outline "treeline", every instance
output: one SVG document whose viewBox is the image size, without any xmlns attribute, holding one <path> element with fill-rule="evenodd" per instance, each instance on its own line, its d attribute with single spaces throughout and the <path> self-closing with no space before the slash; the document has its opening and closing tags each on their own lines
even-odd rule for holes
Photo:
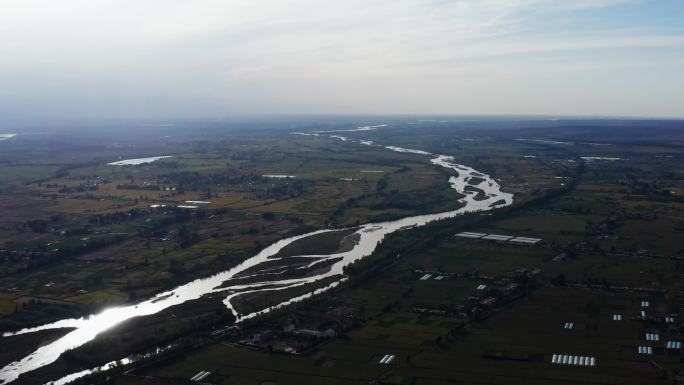
<svg viewBox="0 0 684 385">
<path fill-rule="evenodd" d="M 11 255 L 15 254 L 30 257 L 24 259 L 24 267 L 14 271 L 29 271 L 36 268 L 114 245 L 124 241 L 131 237 L 121 234 L 116 234 L 90 238 L 86 240 L 68 238 L 53 244 L 49 247 L 44 244 L 37 244 L 28 251 L 20 245 L 15 246 L 16 251 L 5 251 Z M 60 235 L 67 237 L 89 235 L 94 233 L 93 226 L 116 224 L 133 220 L 145 214 L 150 214 L 148 209 L 134 209 L 127 212 L 120 212 L 91 215 L 88 220 L 89 224 L 60 230 Z M 208 214 L 203 210 L 193 211 L 168 207 L 169 215 L 147 222 L 146 228 L 138 232 L 137 236 L 146 239 L 162 234 L 164 228 L 194 219 L 202 219 Z M 177 238 L 180 247 L 187 248 L 200 241 L 201 237 L 197 233 L 191 232 L 184 226 L 179 229 Z M 29 221 L 24 226 L 36 232 L 45 232 L 51 223 L 57 222 L 59 218 L 53 217 L 50 222 L 40 219 Z"/>
<path fill-rule="evenodd" d="M 60 185 L 56 183 L 49 183 L 44 185 L 47 188 L 57 188 L 59 193 L 66 193 L 85 192 L 98 191 L 99 189 L 99 184 L 82 183 L 76 186 L 68 186 L 64 184 Z"/>
<path fill-rule="evenodd" d="M 2 275 L 24 271 L 30 271 L 37 268 L 100 249 L 116 244 L 127 238 L 121 235 L 110 235 L 97 238 L 92 238 L 85 241 L 80 241 L 68 240 L 52 245 L 53 249 L 48 251 L 45 245 L 41 245 L 38 252 L 20 251 L 22 250 L 12 251 L 5 251 L 5 253 L 13 253 L 26 258 L 22 258 L 20 262 L 24 263 L 23 267 L 11 271 L 3 271 Z M 13 261 L 12 254 L 8 257 L 3 257 L 3 262 Z"/>
<path fill-rule="evenodd" d="M 218 184 L 233 185 L 245 184 L 261 177 L 256 175 L 240 173 L 231 169 L 222 172 L 217 172 L 205 174 L 187 171 L 168 174 L 159 175 L 158 180 L 156 184 L 165 185 L 172 185 L 179 189 L 191 189 L 195 190 Z"/>
<path fill-rule="evenodd" d="M 168 188 L 172 188 L 170 186 L 158 185 L 156 184 L 152 185 L 124 184 L 118 184 L 117 186 L 116 184 L 116 189 L 123 190 L 135 190 L 158 191 L 164 191 Z"/>
<path fill-rule="evenodd" d="M 307 191 L 307 187 L 314 184 L 314 182 L 300 180 L 298 179 L 285 179 L 278 182 L 264 190 L 260 186 L 259 191 L 255 196 L 259 199 L 285 199 L 287 198 L 292 199 L 304 195 Z M 261 178 L 261 182 L 273 182 L 275 179 L 267 178 Z"/>
<path fill-rule="evenodd" d="M 97 238 L 91 238 L 83 242 L 64 243 L 53 253 L 55 259 L 63 259 L 69 257 L 75 256 L 96 250 L 104 248 L 111 245 L 116 244 L 124 240 L 126 238 L 121 235 L 110 235 Z"/>
</svg>

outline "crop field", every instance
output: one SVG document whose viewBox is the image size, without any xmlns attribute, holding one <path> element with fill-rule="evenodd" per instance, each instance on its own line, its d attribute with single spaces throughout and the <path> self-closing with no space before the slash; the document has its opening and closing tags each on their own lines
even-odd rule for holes
<svg viewBox="0 0 684 385">
<path fill-rule="evenodd" d="M 186 383 L 200 371 L 211 371 L 206 380 L 215 384 L 647 384 L 670 384 L 681 366 L 681 350 L 665 349 L 666 341 L 681 341 L 681 323 L 684 219 L 682 150 L 662 144 L 639 145 L 619 143 L 598 146 L 579 139 L 540 136 L 530 131 L 465 130 L 452 133 L 426 126 L 420 136 L 398 123 L 388 144 L 454 156 L 456 161 L 493 176 L 515 198 L 513 207 L 469 215 L 391 234 L 372 255 L 344 269 L 349 280 L 333 290 L 226 331 L 231 324 L 220 293 L 118 326 L 25 380 L 43 382 L 65 373 L 72 367 L 90 367 L 128 352 L 140 352 L 175 342 L 187 347 L 182 354 L 170 353 L 114 378 L 114 383 Z M 0 208 L 6 213 L 0 221 L 0 330 L 12 330 L 64 318 L 76 318 L 109 306 L 135 303 L 181 284 L 228 269 L 279 239 L 320 229 L 338 228 L 460 208 L 462 195 L 449 187 L 450 172 L 431 165 L 427 155 L 409 154 L 322 137 L 296 136 L 279 132 L 270 136 L 152 144 L 122 149 L 67 148 L 74 157 L 57 155 L 45 173 L 21 172 L 46 160 L 26 160 L 21 167 L 5 162 L 0 170 Z M 335 253 L 354 243 L 349 229 L 307 238 L 283 249 L 279 256 Z M 329 283 L 325 280 L 306 287 L 238 296 L 233 304 L 239 312 L 256 311 Z M 455 237 L 464 231 L 542 239 L 536 245 Z M 596 357 L 596 367 L 552 364 L 553 354 Z M 137 166 L 109 166 L 108 162 L 157 155 L 173 156 Z M 349 132 L 350 139 L 389 140 L 382 133 Z M 107 354 L 91 354 L 104 344 L 113 347 Z M 638 346 L 651 346 L 654 354 L 638 354 Z M 660 341 L 646 341 L 645 333 L 657 333 Z M 387 355 L 395 355 L 390 365 L 378 362 Z M 45 340 L 26 338 L 29 348 Z M 284 258 L 295 269 L 302 261 Z"/>
<path fill-rule="evenodd" d="M 659 383 L 664 373 L 680 367 L 680 352 L 667 352 L 662 341 L 681 338 L 679 331 L 663 322 L 658 323 L 638 320 L 641 300 L 650 297 L 634 293 L 593 293 L 581 290 L 565 289 L 543 289 L 520 305 L 502 312 L 490 320 L 469 327 L 452 342 L 433 351 L 418 354 L 408 366 L 397 370 L 399 375 L 415 377 L 417 383 L 449 383 L 454 380 L 472 383 L 529 384 L 572 384 L 583 383 L 628 384 Z M 596 367 L 587 367 L 551 364 L 552 354 L 564 354 L 596 357 Z M 494 352 L 516 353 L 530 358 L 524 360 L 489 359 L 484 357 Z M 648 313 L 661 315 L 668 314 L 667 306 L 663 302 L 652 301 Z M 636 354 L 639 345 L 654 345 L 655 354 L 650 356 Z M 648 331 L 661 333 L 660 343 L 645 342 L 644 335 Z M 568 320 L 576 324 L 573 330 L 567 330 L 562 327 Z M 623 314 L 623 321 L 612 321 L 612 314 Z M 534 327 L 530 329 L 530 322 L 534 322 Z"/>
</svg>

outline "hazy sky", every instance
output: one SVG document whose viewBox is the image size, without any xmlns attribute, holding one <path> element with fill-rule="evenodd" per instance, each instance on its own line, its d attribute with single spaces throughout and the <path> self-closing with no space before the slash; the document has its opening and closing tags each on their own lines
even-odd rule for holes
<svg viewBox="0 0 684 385">
<path fill-rule="evenodd" d="M 684 116 L 684 1 L 669 0 L 192 0 L 0 0 L 0 124 L 65 120 L 111 118 L 155 120 L 189 117 L 219 117 L 241 114 L 304 113 L 373 114 L 550 114 Z"/>
</svg>

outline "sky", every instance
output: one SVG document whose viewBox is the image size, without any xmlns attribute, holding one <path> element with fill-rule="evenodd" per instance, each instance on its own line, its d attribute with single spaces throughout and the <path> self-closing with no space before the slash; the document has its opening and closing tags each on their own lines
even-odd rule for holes
<svg viewBox="0 0 684 385">
<path fill-rule="evenodd" d="M 201 0 L 0 0 L 0 127 L 84 120 L 113 119 L 159 121 L 186 118 L 218 118 L 243 115 L 295 114 L 414 114 L 551 115 L 684 117 L 684 0 Z"/>
</svg>

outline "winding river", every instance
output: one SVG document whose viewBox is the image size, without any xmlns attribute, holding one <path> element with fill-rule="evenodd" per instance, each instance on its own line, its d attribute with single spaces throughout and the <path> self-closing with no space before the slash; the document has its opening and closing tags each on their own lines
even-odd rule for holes
<svg viewBox="0 0 684 385">
<path fill-rule="evenodd" d="M 134 305 L 112 307 L 86 318 L 62 320 L 41 326 L 4 334 L 3 337 L 30 333 L 50 329 L 74 328 L 62 337 L 39 348 L 22 359 L 11 363 L 0 370 L 0 383 L 5 384 L 15 381 L 19 376 L 55 362 L 64 352 L 77 348 L 95 339 L 98 334 L 131 318 L 155 314 L 163 310 L 212 293 L 226 292 L 224 303 L 236 316 L 239 322 L 318 294 L 335 287 L 347 279 L 343 272 L 344 267 L 371 254 L 387 235 L 402 229 L 422 226 L 432 222 L 455 217 L 464 213 L 485 211 L 513 204 L 513 195 L 501 191 L 499 184 L 492 178 L 469 167 L 456 164 L 451 156 L 432 154 L 425 151 L 391 146 L 380 146 L 367 141 L 358 141 L 335 135 L 330 137 L 346 142 L 377 146 L 393 151 L 431 157 L 430 163 L 456 172 L 449 180 L 451 187 L 463 195 L 461 208 L 441 213 L 422 215 L 384 222 L 366 224 L 355 228 L 356 243 L 350 250 L 326 255 L 298 255 L 299 259 L 310 258 L 312 262 L 300 268 L 310 268 L 318 264 L 326 264 L 329 269 L 317 269 L 314 275 L 304 274 L 300 277 L 279 279 L 265 266 L 262 272 L 258 265 L 279 260 L 278 252 L 288 245 L 298 240 L 326 232 L 339 230 L 321 230 L 280 240 L 267 247 L 253 257 L 230 269 L 202 279 L 198 279 Z M 238 314 L 231 301 L 236 297 L 248 293 L 282 290 L 311 284 L 324 279 L 330 283 L 302 295 L 296 296 L 269 308 L 249 314 Z M 53 384 L 64 384 L 91 373 L 90 369 L 56 380 Z M 249 278 L 249 284 L 229 284 L 235 278 Z M 111 363 L 100 368 L 107 369 Z"/>
</svg>

